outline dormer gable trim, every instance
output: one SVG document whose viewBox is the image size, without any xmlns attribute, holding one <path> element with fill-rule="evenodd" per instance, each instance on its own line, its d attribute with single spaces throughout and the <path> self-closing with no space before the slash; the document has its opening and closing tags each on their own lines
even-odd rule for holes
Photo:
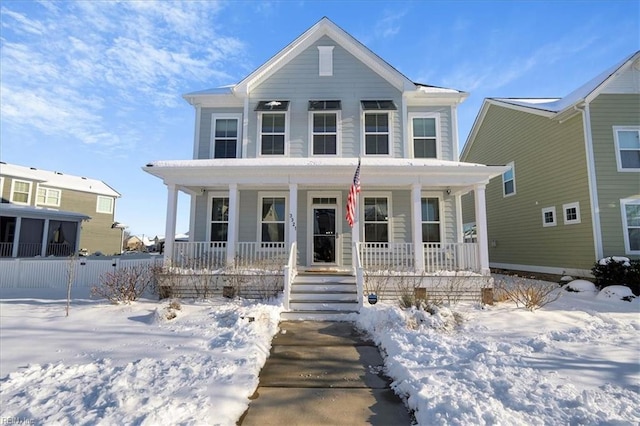
<svg viewBox="0 0 640 426">
<path fill-rule="evenodd" d="M 261 66 L 237 84 L 233 89 L 235 93 L 241 96 L 246 96 L 255 87 L 272 75 L 323 36 L 327 36 L 387 81 L 401 92 L 417 90 L 415 84 L 401 73 L 382 59 L 361 43 L 326 17 L 323 18 Z"/>
</svg>

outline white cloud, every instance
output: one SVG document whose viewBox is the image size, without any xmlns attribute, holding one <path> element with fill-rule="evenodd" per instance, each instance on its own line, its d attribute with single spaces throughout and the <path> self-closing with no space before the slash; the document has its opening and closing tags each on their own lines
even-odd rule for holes
<svg viewBox="0 0 640 426">
<path fill-rule="evenodd" d="M 182 105 L 181 93 L 195 81 L 208 88 L 238 80 L 243 70 L 235 64 L 243 62 L 243 44 L 238 38 L 217 34 L 220 5 L 216 2 L 90 2 L 82 1 L 62 3 L 14 3 L 2 7 L 2 51 L 0 55 L 0 78 L 2 82 L 0 109 L 2 120 L 18 126 L 34 128 L 45 134 L 70 136 L 88 144 L 112 146 L 126 143 L 114 131 L 115 126 L 140 127 L 133 116 L 114 117 L 113 110 L 124 110 L 129 106 L 144 104 L 157 111 Z M 130 120 L 125 126 L 122 120 Z"/>
</svg>

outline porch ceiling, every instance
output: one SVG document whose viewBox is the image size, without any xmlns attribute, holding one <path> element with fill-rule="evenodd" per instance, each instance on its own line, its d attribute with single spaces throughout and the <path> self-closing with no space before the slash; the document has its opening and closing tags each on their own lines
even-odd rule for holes
<svg viewBox="0 0 640 426">
<path fill-rule="evenodd" d="M 230 184 L 247 185 L 286 185 L 294 183 L 309 186 L 325 186 L 347 187 L 353 178 L 358 158 L 244 158 L 242 159 L 220 159 L 159 161 L 147 164 L 143 170 L 163 180 L 166 185 L 171 184 L 188 187 L 202 187 L 221 186 Z M 486 184 L 492 178 L 500 175 L 507 170 L 506 166 L 490 166 L 478 164 L 428 159 L 365 158 L 361 160 L 360 180 L 362 186 L 391 187 L 419 184 L 430 187 L 467 187 L 477 184 Z"/>
</svg>

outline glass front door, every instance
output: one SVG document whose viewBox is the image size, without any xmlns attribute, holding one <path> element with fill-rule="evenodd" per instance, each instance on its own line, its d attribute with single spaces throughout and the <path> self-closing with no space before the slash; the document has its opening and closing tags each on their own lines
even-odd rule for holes
<svg viewBox="0 0 640 426">
<path fill-rule="evenodd" d="M 313 211 L 313 264 L 334 264 L 336 261 L 336 207 L 328 207 L 314 207 Z"/>
</svg>

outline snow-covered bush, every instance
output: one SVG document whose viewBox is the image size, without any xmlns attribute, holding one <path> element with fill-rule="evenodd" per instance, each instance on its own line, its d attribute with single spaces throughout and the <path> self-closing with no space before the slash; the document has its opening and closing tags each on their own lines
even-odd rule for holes
<svg viewBox="0 0 640 426">
<path fill-rule="evenodd" d="M 597 289 L 594 283 L 590 281 L 580 279 L 578 280 L 573 280 L 562 286 L 563 290 L 571 292 L 597 293 Z"/>
<path fill-rule="evenodd" d="M 135 266 L 123 267 L 116 269 L 112 272 L 108 272 L 100 276 L 98 285 L 92 287 L 91 292 L 91 296 L 105 298 L 114 304 L 125 303 L 129 303 L 138 299 L 152 286 L 155 278 L 152 269 L 147 265 L 137 265 Z"/>
<path fill-rule="evenodd" d="M 595 278 L 595 284 L 600 289 L 613 285 L 627 285 L 636 296 L 640 296 L 640 260 L 631 260 L 626 257 L 611 256 L 599 260 L 594 266 L 591 271 Z"/>
<path fill-rule="evenodd" d="M 601 299 L 613 299 L 627 301 L 632 301 L 635 297 L 630 288 L 626 286 L 618 285 L 612 285 L 604 288 L 598 293 L 597 297 Z"/>
</svg>

